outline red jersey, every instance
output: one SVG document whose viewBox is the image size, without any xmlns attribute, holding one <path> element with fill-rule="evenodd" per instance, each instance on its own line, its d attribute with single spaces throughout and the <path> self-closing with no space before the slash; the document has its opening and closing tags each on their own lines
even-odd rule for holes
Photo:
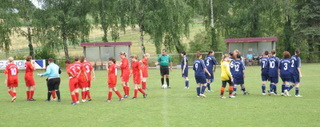
<svg viewBox="0 0 320 127">
<path fill-rule="evenodd" d="M 5 74 L 9 75 L 8 76 L 8 82 L 12 81 L 10 80 L 14 80 L 18 79 L 18 75 L 19 71 L 17 66 L 14 64 L 8 64 L 6 67 Z"/>
<path fill-rule="evenodd" d="M 82 65 L 82 69 L 83 67 L 82 71 L 85 72 L 88 78 L 88 80 L 91 80 L 91 74 L 93 70 L 93 68 L 90 62 L 83 62 Z"/>
<path fill-rule="evenodd" d="M 76 66 L 74 67 L 78 70 L 80 70 L 80 73 L 82 71 L 82 67 L 81 69 L 82 66 L 80 62 L 75 62 L 71 65 Z M 79 77 L 76 78 L 80 79 L 81 77 L 81 73 L 80 74 Z M 78 75 L 74 75 L 76 76 Z M 79 74 L 79 73 L 78 72 L 78 74 Z"/>
<path fill-rule="evenodd" d="M 142 69 L 143 77 L 148 77 L 148 59 L 144 58 L 141 60 L 142 65 Z"/>
<path fill-rule="evenodd" d="M 76 67 L 78 66 L 74 64 L 70 64 L 66 67 L 66 71 L 69 77 L 76 78 L 76 77 L 80 72 L 80 68 Z"/>
<path fill-rule="evenodd" d="M 140 71 L 141 69 L 141 65 L 139 61 L 135 61 L 137 62 L 133 62 L 132 65 L 132 71 L 133 75 L 141 75 Z"/>
<path fill-rule="evenodd" d="M 122 76 L 124 73 L 130 73 L 129 62 L 127 58 L 123 58 L 121 62 L 120 67 L 122 72 Z"/>
<path fill-rule="evenodd" d="M 33 71 L 36 69 L 32 66 L 31 62 L 26 62 L 25 65 L 26 70 L 25 71 L 25 76 L 33 76 Z"/>
<path fill-rule="evenodd" d="M 113 65 L 109 65 L 108 68 L 108 83 L 111 84 L 116 84 L 117 80 L 117 68 L 115 64 L 111 64 Z"/>
</svg>

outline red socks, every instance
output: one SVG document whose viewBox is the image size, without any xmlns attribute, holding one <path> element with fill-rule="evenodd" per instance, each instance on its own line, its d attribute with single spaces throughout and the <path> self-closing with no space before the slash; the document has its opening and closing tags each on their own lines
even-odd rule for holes
<svg viewBox="0 0 320 127">
<path fill-rule="evenodd" d="M 134 89 L 134 97 L 137 98 L 138 90 L 139 89 Z"/>
<path fill-rule="evenodd" d="M 126 96 L 127 94 L 129 97 L 130 87 L 128 86 L 126 86 L 127 88 L 126 87 L 127 92 Z"/>
<path fill-rule="evenodd" d="M 224 94 L 225 88 L 223 87 L 221 87 L 220 92 L 221 90 L 221 94 L 219 95 L 223 96 Z"/>
<path fill-rule="evenodd" d="M 139 88 L 138 90 L 144 95 L 146 94 L 143 89 Z"/>
<path fill-rule="evenodd" d="M 27 97 L 27 99 L 31 99 L 30 96 L 30 92 L 32 91 L 26 91 Z"/>
<path fill-rule="evenodd" d="M 14 97 L 15 96 L 13 91 L 8 91 L 8 93 L 12 96 L 10 97 Z"/>
<path fill-rule="evenodd" d="M 119 96 L 117 97 L 122 98 L 122 96 L 118 90 L 114 92 Z"/>
<path fill-rule="evenodd" d="M 78 102 L 77 101 L 77 99 L 75 95 L 71 95 L 72 101 L 74 103 Z"/>
<path fill-rule="evenodd" d="M 34 91 L 30 91 L 30 99 L 32 99 L 34 94 Z"/>
<path fill-rule="evenodd" d="M 86 99 L 86 91 L 82 91 L 82 99 Z"/>
<path fill-rule="evenodd" d="M 233 86 L 229 86 L 229 96 L 231 96 L 233 92 Z"/>
<path fill-rule="evenodd" d="M 54 99 L 56 98 L 56 91 L 54 90 L 52 91 L 51 92 L 53 100 Z"/>
<path fill-rule="evenodd" d="M 109 90 L 108 96 L 108 100 L 111 100 L 112 96 L 112 92 L 110 91 Z"/>
<path fill-rule="evenodd" d="M 89 100 L 90 99 L 91 99 L 90 91 L 88 90 L 87 89 L 86 94 Z"/>
<path fill-rule="evenodd" d="M 142 82 L 142 89 L 146 89 L 146 84 L 147 86 L 146 82 Z"/>
<path fill-rule="evenodd" d="M 76 91 L 75 95 L 77 102 L 79 99 L 79 93 L 77 92 Z"/>
<path fill-rule="evenodd" d="M 125 86 L 123 86 L 124 95 L 127 95 L 127 87 Z"/>
</svg>

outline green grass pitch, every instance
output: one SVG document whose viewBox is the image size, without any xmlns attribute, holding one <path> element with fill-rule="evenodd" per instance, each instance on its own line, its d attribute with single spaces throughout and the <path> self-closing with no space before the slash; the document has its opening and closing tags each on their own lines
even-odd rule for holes
<svg viewBox="0 0 320 127">
<path fill-rule="evenodd" d="M 84 103 L 74 106 L 70 105 L 71 100 L 68 90 L 68 79 L 64 70 L 62 76 L 62 81 L 60 89 L 62 94 L 62 102 L 44 102 L 46 95 L 46 91 L 45 78 L 35 76 L 37 87 L 34 98 L 38 100 L 34 102 L 26 102 L 25 87 L 23 78 L 24 72 L 20 72 L 20 83 L 17 92 L 17 101 L 14 103 L 9 102 L 11 98 L 7 92 L 4 82 L 5 76 L 1 74 L 2 83 L 0 89 L 0 127 L 15 126 L 84 126 L 122 126 L 138 127 L 145 126 L 228 126 L 250 126 L 254 127 L 261 126 L 277 126 L 281 127 L 288 126 L 304 126 L 308 127 L 313 126 L 320 126 L 320 106 L 319 92 L 320 64 L 303 64 L 302 69 L 303 75 L 300 92 L 303 98 L 275 96 L 261 96 L 260 67 L 247 67 L 245 82 L 247 89 L 251 94 L 244 96 L 238 89 L 238 96 L 233 99 L 219 99 L 219 91 L 221 84 L 219 67 L 215 75 L 215 81 L 212 86 L 215 91 L 210 93 L 206 92 L 207 98 L 197 98 L 195 92 L 195 82 L 192 71 L 189 71 L 190 84 L 191 88 L 187 90 L 184 87 L 184 82 L 179 69 L 174 69 L 170 75 L 170 80 L 172 89 L 160 89 L 159 70 L 151 69 L 148 81 L 148 99 L 143 99 L 141 94 L 138 95 L 138 99 L 134 100 L 129 99 L 119 102 L 117 96 L 113 93 L 113 102 L 109 103 L 105 102 L 107 96 L 106 71 L 96 71 L 97 79 L 92 82 L 92 86 L 91 93 L 93 101 Z M 132 85 L 132 79 L 130 78 L 131 96 L 133 92 Z M 117 88 L 123 93 L 119 82 Z M 294 95 L 294 90 L 292 90 L 290 95 Z M 278 92 L 282 88 L 278 86 Z M 43 71 L 37 70 L 35 73 Z"/>
</svg>

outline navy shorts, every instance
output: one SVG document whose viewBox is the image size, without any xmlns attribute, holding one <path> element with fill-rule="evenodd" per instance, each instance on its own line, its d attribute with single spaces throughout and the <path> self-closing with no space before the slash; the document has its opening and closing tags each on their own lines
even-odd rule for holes
<svg viewBox="0 0 320 127">
<path fill-rule="evenodd" d="M 278 84 L 276 83 L 280 82 L 277 80 L 280 78 L 276 77 L 269 77 L 269 81 L 272 83 Z"/>
<path fill-rule="evenodd" d="M 244 78 L 242 77 L 234 77 L 233 79 L 233 83 L 237 85 L 245 84 L 244 83 Z"/>
<path fill-rule="evenodd" d="M 285 82 L 291 82 L 291 78 L 283 77 L 281 77 L 282 81 Z"/>
<path fill-rule="evenodd" d="M 269 77 L 269 75 L 267 74 L 263 74 L 261 75 L 262 81 L 268 81 Z"/>
<path fill-rule="evenodd" d="M 187 69 L 185 70 L 184 71 L 182 75 L 182 77 L 188 77 L 188 70 Z"/>
<path fill-rule="evenodd" d="M 198 83 L 203 84 L 208 83 L 206 82 L 206 78 L 203 74 L 203 76 L 195 76 L 196 81 L 197 85 Z"/>
<path fill-rule="evenodd" d="M 209 70 L 210 76 L 206 73 L 205 72 L 206 78 L 207 79 L 212 79 L 213 81 L 214 77 L 212 70 L 211 73 Z"/>
<path fill-rule="evenodd" d="M 300 78 L 299 74 L 297 75 L 298 74 L 293 74 L 291 77 L 291 82 L 294 83 L 299 83 L 300 82 Z"/>
</svg>

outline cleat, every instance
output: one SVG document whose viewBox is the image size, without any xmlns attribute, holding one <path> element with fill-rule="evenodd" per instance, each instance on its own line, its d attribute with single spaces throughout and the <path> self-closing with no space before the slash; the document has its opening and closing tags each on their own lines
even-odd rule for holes
<svg viewBox="0 0 320 127">
<path fill-rule="evenodd" d="M 235 98 L 235 96 L 231 96 L 233 95 L 229 96 L 229 98 Z"/>
<path fill-rule="evenodd" d="M 50 100 L 46 99 L 45 102 L 50 102 Z"/>
<path fill-rule="evenodd" d="M 281 93 L 281 96 L 285 96 L 284 93 Z"/>
<path fill-rule="evenodd" d="M 120 98 L 119 101 L 123 101 L 124 99 L 125 98 Z"/>
<path fill-rule="evenodd" d="M 71 105 L 75 106 L 76 105 L 78 104 L 76 103 L 71 103 Z"/>
<path fill-rule="evenodd" d="M 184 89 L 190 89 L 188 87 L 184 87 Z"/>
<path fill-rule="evenodd" d="M 110 103 L 111 101 L 112 100 L 107 100 L 106 102 Z"/>
<path fill-rule="evenodd" d="M 244 91 L 243 95 L 249 95 L 251 93 L 245 92 Z"/>
<path fill-rule="evenodd" d="M 16 96 L 12 98 L 11 101 L 11 102 L 15 102 L 16 98 Z"/>
<path fill-rule="evenodd" d="M 131 98 L 134 99 L 138 99 L 135 97 Z"/>
<path fill-rule="evenodd" d="M 213 90 L 209 90 L 206 92 L 215 92 Z"/>
<path fill-rule="evenodd" d="M 75 103 L 79 104 L 81 102 L 78 101 Z"/>
<path fill-rule="evenodd" d="M 82 103 L 85 103 L 87 101 L 84 99 L 82 99 Z"/>
<path fill-rule="evenodd" d="M 33 98 L 32 98 L 30 99 L 28 100 L 30 101 L 37 101 Z"/>
<path fill-rule="evenodd" d="M 237 93 L 234 93 L 233 96 L 237 96 Z"/>
<path fill-rule="evenodd" d="M 92 101 L 92 99 L 87 99 L 87 101 Z"/>
<path fill-rule="evenodd" d="M 171 86 L 166 87 L 169 89 L 171 89 Z"/>
<path fill-rule="evenodd" d="M 267 95 L 265 94 L 267 93 L 262 93 L 263 96 Z"/>
<path fill-rule="evenodd" d="M 268 90 L 268 95 L 271 96 L 271 92 L 272 91 Z"/>
<path fill-rule="evenodd" d="M 304 97 L 302 96 L 298 94 L 299 95 L 295 95 L 295 97 L 299 98 L 300 97 Z"/>
<path fill-rule="evenodd" d="M 206 95 L 202 94 L 200 94 L 200 97 L 206 98 Z"/>
<path fill-rule="evenodd" d="M 149 94 L 144 94 L 143 96 L 145 99 L 148 95 Z"/>
<path fill-rule="evenodd" d="M 220 96 L 221 99 L 225 99 L 227 97 L 223 96 Z"/>
<path fill-rule="evenodd" d="M 128 95 L 124 95 L 124 98 L 128 98 L 129 96 Z"/>
<path fill-rule="evenodd" d="M 58 99 L 58 102 L 61 102 L 61 99 Z"/>
<path fill-rule="evenodd" d="M 287 90 L 284 91 L 284 96 L 291 96 Z"/>
</svg>

